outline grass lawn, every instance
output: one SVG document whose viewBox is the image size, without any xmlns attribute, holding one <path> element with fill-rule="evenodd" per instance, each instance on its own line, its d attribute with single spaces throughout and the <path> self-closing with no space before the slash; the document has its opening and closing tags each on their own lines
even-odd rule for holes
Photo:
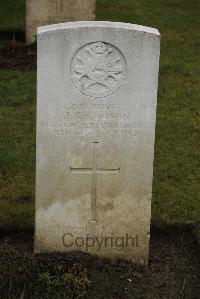
<svg viewBox="0 0 200 299">
<path fill-rule="evenodd" d="M 1 107 L 0 116 L 0 126 L 1 130 L 0 139 L 0 163 L 1 167 L 0 172 L 0 230 L 15 230 L 33 227 L 34 217 L 34 183 L 35 161 L 35 106 L 36 74 L 32 71 L 14 71 L 0 70 L 0 103 Z"/>
<path fill-rule="evenodd" d="M 25 29 L 25 6 L 26 0 L 0 0 L 0 32 L 4 31 L 14 31 L 12 32 L 19 31 L 24 31 Z"/>
<path fill-rule="evenodd" d="M 200 184 L 198 184 L 198 178 L 200 163 L 199 151 L 200 139 L 199 129 L 200 125 L 200 108 L 198 96 L 199 92 L 199 74 L 200 64 L 198 58 L 199 53 L 198 26 L 198 16 L 199 0 L 186 1 L 168 0 L 97 0 L 97 20 L 121 21 L 141 24 L 158 28 L 161 33 L 161 54 L 156 135 L 152 215 L 152 223 L 159 225 L 163 224 L 184 223 L 188 221 L 195 221 L 200 219 Z M 1 166 L 0 179 L 0 229 L 6 231 L 33 228 L 34 218 L 34 187 L 35 165 L 35 127 L 36 71 L 5 70 L 0 69 L 0 126 L 1 130 L 0 139 L 0 162 Z M 2 1 L 0 15 L 0 30 L 6 30 L 13 29 L 24 30 L 24 1 Z"/>
</svg>

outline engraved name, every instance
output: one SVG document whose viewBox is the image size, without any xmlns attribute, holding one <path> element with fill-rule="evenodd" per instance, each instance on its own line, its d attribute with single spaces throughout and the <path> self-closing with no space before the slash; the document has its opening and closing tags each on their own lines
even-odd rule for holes
<svg viewBox="0 0 200 299">
<path fill-rule="evenodd" d="M 132 112 L 129 112 L 130 109 L 125 105 L 109 103 L 95 104 L 97 103 L 87 104 L 72 104 L 74 103 L 66 105 L 63 116 L 63 119 L 59 121 L 55 121 L 49 120 L 41 122 L 41 127 L 47 129 L 49 135 L 68 136 L 120 136 L 135 137 L 139 135 L 143 127 L 143 122 L 136 117 Z"/>
</svg>

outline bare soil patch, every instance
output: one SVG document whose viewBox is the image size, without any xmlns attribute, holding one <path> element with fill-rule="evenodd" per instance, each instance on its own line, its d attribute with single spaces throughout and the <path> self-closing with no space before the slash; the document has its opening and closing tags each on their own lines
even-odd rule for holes
<svg viewBox="0 0 200 299">
<path fill-rule="evenodd" d="M 51 254 L 33 255 L 33 237 L 29 235 L 11 235 L 8 237 L 2 237 L 0 244 L 0 261 L 2 266 L 0 270 L 0 294 L 5 298 L 10 298 L 17 294 L 21 296 L 23 293 L 24 298 L 38 298 L 39 293 L 41 298 L 74 298 L 90 298 L 115 299 L 150 298 L 154 299 L 159 298 L 175 298 L 196 299 L 200 297 L 199 273 L 200 275 L 199 252 L 197 242 L 190 228 L 176 228 L 165 231 L 152 229 L 150 252 L 150 263 L 148 269 L 144 269 L 129 262 L 120 260 L 112 263 L 109 260 L 96 258 L 87 254 L 78 253 L 72 254 Z"/>
</svg>

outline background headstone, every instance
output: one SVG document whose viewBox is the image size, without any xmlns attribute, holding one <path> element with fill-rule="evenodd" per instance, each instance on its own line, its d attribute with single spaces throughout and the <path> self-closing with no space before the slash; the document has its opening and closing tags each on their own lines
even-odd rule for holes
<svg viewBox="0 0 200 299">
<path fill-rule="evenodd" d="M 43 252 L 79 250 L 107 257 L 130 259 L 137 263 L 148 264 L 150 228 L 152 184 L 158 74 L 160 37 L 156 29 L 130 24 L 106 22 L 77 22 L 41 27 L 38 34 L 38 91 L 37 114 L 37 160 L 36 183 L 36 227 L 35 248 L 36 252 Z"/>
<path fill-rule="evenodd" d="M 68 21 L 95 20 L 95 0 L 36 0 L 27 0 L 26 5 L 26 40 L 29 44 L 37 33 L 37 27 L 56 23 L 60 23 Z"/>
</svg>

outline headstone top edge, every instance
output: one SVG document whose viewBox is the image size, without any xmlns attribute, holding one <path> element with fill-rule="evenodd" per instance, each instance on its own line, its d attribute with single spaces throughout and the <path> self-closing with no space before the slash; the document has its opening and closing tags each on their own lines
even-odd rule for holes
<svg viewBox="0 0 200 299">
<path fill-rule="evenodd" d="M 68 22 L 50 25 L 49 25 L 38 27 L 37 32 L 38 35 L 48 32 L 59 30 L 77 28 L 104 28 L 125 29 L 136 31 L 139 31 L 156 35 L 160 36 L 160 35 L 159 31 L 155 28 L 140 25 L 128 23 L 119 22 L 101 21 L 76 21 L 74 22 Z"/>
</svg>

